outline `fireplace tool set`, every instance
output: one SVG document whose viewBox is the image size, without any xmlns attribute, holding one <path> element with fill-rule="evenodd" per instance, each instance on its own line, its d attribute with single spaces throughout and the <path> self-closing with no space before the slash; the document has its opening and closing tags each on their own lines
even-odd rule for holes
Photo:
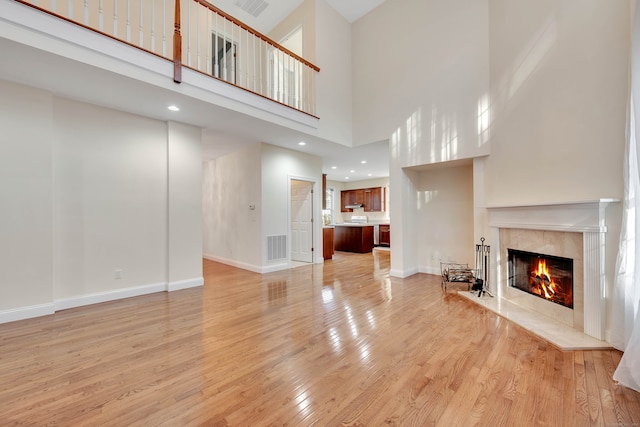
<svg viewBox="0 0 640 427">
<path fill-rule="evenodd" d="M 485 238 L 481 237 L 481 244 L 476 244 L 476 269 L 475 281 L 473 282 L 472 291 L 477 291 L 480 298 L 485 293 L 492 298 L 493 296 L 489 291 L 489 280 L 490 246 L 484 244 Z"/>
</svg>

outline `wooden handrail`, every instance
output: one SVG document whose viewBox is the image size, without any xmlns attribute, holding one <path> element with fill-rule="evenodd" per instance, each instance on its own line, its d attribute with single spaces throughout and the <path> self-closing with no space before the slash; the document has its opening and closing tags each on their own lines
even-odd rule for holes
<svg viewBox="0 0 640 427">
<path fill-rule="evenodd" d="M 319 72 L 320 68 L 308 61 L 291 51 L 285 48 L 273 40 L 228 14 L 204 0 L 192 0 L 207 8 L 247 31 L 257 37 L 288 54 L 317 72 Z M 179 0 L 175 1 L 179 4 Z"/>
</svg>

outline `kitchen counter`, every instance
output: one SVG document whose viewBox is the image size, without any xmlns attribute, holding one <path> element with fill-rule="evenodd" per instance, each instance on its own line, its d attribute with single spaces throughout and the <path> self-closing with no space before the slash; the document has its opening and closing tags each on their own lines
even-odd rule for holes
<svg viewBox="0 0 640 427">
<path fill-rule="evenodd" d="M 334 241 L 335 250 L 339 251 L 343 251 L 361 253 L 372 252 L 374 245 L 374 226 L 366 223 L 344 223 L 342 224 L 335 224 Z"/>
</svg>

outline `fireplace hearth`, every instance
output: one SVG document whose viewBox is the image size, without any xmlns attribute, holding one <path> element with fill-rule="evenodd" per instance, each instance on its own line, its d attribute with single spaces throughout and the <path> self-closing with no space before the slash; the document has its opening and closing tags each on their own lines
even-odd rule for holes
<svg viewBox="0 0 640 427">
<path fill-rule="evenodd" d="M 573 259 L 512 249 L 508 249 L 508 285 L 528 293 L 569 308 L 573 308 Z"/>
</svg>

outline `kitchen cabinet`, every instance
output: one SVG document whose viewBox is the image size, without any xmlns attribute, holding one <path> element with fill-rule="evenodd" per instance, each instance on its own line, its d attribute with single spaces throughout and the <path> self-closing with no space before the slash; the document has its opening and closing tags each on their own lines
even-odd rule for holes
<svg viewBox="0 0 640 427">
<path fill-rule="evenodd" d="M 346 208 L 345 206 L 362 204 L 365 212 L 380 212 L 384 211 L 384 200 L 383 189 L 380 187 L 375 187 L 373 188 L 369 188 L 349 190 L 345 190 L 341 191 L 341 212 L 353 212 L 353 209 Z"/>
<path fill-rule="evenodd" d="M 382 189 L 381 187 L 372 188 L 364 189 L 364 212 L 380 212 L 383 210 Z"/>
<path fill-rule="evenodd" d="M 347 208 L 345 206 L 354 205 L 358 205 L 356 204 L 364 205 L 364 200 L 365 198 L 363 189 L 359 189 L 355 190 L 347 190 L 341 191 L 341 212 L 353 212 L 353 209 Z"/>
<path fill-rule="evenodd" d="M 323 210 L 327 209 L 326 203 L 327 199 L 327 174 L 322 174 L 322 208 Z"/>
<path fill-rule="evenodd" d="M 334 227 L 323 227 L 323 256 L 324 260 L 332 259 L 334 252 Z"/>
<path fill-rule="evenodd" d="M 373 235 L 373 226 L 356 226 L 352 225 L 346 226 L 336 225 L 334 231 L 334 247 L 336 251 L 343 251 L 361 253 L 372 252 L 374 244 Z"/>
<path fill-rule="evenodd" d="M 390 225 L 386 224 L 380 224 L 379 227 L 379 245 L 381 246 L 385 246 L 389 247 L 390 245 Z"/>
</svg>

